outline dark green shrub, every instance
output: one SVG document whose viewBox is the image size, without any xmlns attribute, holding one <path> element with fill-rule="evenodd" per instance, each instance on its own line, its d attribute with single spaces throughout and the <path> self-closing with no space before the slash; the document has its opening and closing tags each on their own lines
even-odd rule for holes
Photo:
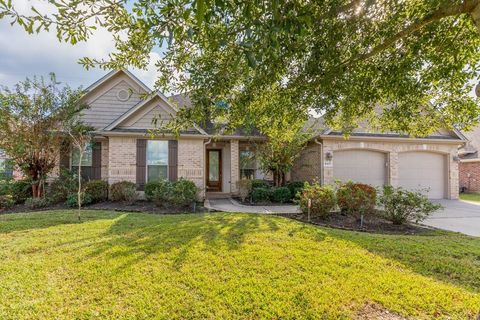
<svg viewBox="0 0 480 320">
<path fill-rule="evenodd" d="M 332 187 L 328 186 L 322 186 L 318 183 L 308 184 L 310 183 L 305 183 L 305 186 L 299 198 L 299 204 L 301 209 L 303 213 L 308 213 L 308 200 L 311 199 L 311 208 L 310 213 L 312 217 L 317 217 L 324 218 L 329 216 L 334 208 L 336 203 L 335 198 L 335 194 Z"/>
<path fill-rule="evenodd" d="M 112 201 L 122 201 L 126 202 L 130 204 L 134 203 L 137 197 L 136 191 L 136 187 L 135 183 L 127 181 L 122 181 L 112 184 L 111 187 L 110 193 Z"/>
<path fill-rule="evenodd" d="M 150 201 L 153 201 L 154 199 L 154 194 L 157 189 L 162 187 L 162 185 L 165 181 L 161 180 L 163 181 L 154 181 L 146 183 L 144 190 L 146 199 Z"/>
<path fill-rule="evenodd" d="M 67 199 L 65 203 L 68 207 L 75 208 L 79 207 L 78 206 L 78 194 L 73 194 L 68 195 Z M 82 206 L 87 205 L 93 203 L 93 199 L 91 195 L 88 193 L 82 192 L 84 193 L 81 193 Z"/>
<path fill-rule="evenodd" d="M 46 192 L 46 196 L 52 204 L 58 203 L 65 202 L 70 194 L 77 192 L 78 188 L 78 181 L 75 175 L 69 171 L 62 169 L 58 177 L 53 180 L 48 184 Z"/>
<path fill-rule="evenodd" d="M 399 225 L 411 220 L 418 222 L 422 221 L 432 213 L 443 208 L 441 205 L 432 203 L 423 195 L 419 192 L 414 192 L 390 186 L 384 186 L 382 194 L 379 197 L 378 204 L 384 208 L 383 217 L 394 224 Z"/>
<path fill-rule="evenodd" d="M 258 203 L 264 202 L 268 202 L 270 200 L 271 194 L 271 190 L 272 189 L 260 187 L 252 189 L 252 198 L 253 202 Z"/>
<path fill-rule="evenodd" d="M 10 186 L 10 194 L 16 203 L 23 203 L 25 202 L 27 198 L 32 197 L 32 188 L 31 181 L 28 179 L 24 179 L 26 180 L 11 181 Z"/>
<path fill-rule="evenodd" d="M 271 194 L 271 197 L 272 201 L 279 203 L 285 203 L 291 201 L 292 196 L 290 191 L 289 188 L 285 187 L 277 187 L 279 188 L 274 188 Z"/>
<path fill-rule="evenodd" d="M 25 205 L 30 209 L 39 209 L 47 207 L 50 204 L 47 198 L 27 198 L 25 201 Z"/>
<path fill-rule="evenodd" d="M 197 194 L 199 190 L 197 186 L 192 181 L 181 178 L 173 184 L 174 188 L 174 191 L 172 199 L 172 204 L 179 206 L 186 206 L 191 204 L 197 200 Z"/>
<path fill-rule="evenodd" d="M 251 186 L 252 190 L 258 188 L 264 188 L 269 189 L 271 187 L 269 183 L 267 181 L 258 179 L 256 179 L 251 181 Z"/>
<path fill-rule="evenodd" d="M 340 207 L 341 211 L 351 215 L 359 217 L 364 214 L 374 213 L 375 206 L 377 193 L 375 188 L 369 185 L 351 182 L 347 182 L 339 187 L 336 194 L 338 206 Z"/>
<path fill-rule="evenodd" d="M 191 181 L 182 178 L 175 182 L 163 181 L 158 182 L 155 186 L 153 193 L 153 200 L 157 206 L 166 206 L 170 205 L 184 207 L 189 205 L 196 201 L 197 197 L 197 194 L 199 190 L 197 186 Z"/>
<path fill-rule="evenodd" d="M 287 182 L 286 186 L 290 191 L 292 199 L 296 198 L 297 194 L 303 190 L 305 183 L 306 182 L 298 181 L 293 181 L 288 183 Z"/>
<path fill-rule="evenodd" d="M 0 195 L 0 210 L 4 210 L 9 209 L 15 205 L 15 202 L 11 195 Z"/>
<path fill-rule="evenodd" d="M 106 201 L 108 197 L 108 184 L 106 181 L 100 180 L 91 180 L 87 182 L 86 182 L 84 186 L 84 192 L 85 194 L 90 196 L 91 199 L 91 203 L 95 203 L 99 202 Z"/>
</svg>

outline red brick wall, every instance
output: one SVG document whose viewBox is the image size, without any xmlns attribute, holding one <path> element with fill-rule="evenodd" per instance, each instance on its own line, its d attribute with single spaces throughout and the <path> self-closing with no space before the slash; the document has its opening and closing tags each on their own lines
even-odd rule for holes
<svg viewBox="0 0 480 320">
<path fill-rule="evenodd" d="M 460 189 L 464 187 L 470 192 L 480 192 L 480 161 L 476 162 L 459 162 L 459 181 Z"/>
</svg>

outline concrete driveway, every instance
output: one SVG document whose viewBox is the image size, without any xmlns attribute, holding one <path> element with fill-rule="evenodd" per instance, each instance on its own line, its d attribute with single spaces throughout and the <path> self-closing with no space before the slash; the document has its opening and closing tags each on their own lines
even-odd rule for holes
<svg viewBox="0 0 480 320">
<path fill-rule="evenodd" d="M 480 203 L 476 203 L 457 200 L 438 200 L 437 202 L 444 206 L 445 209 L 437 212 L 423 222 L 423 224 L 442 229 L 459 232 L 469 235 L 476 236 L 480 236 Z"/>
</svg>

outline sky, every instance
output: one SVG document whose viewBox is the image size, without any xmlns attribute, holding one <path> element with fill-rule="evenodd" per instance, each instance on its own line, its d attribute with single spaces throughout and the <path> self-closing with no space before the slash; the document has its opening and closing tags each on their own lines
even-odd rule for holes
<svg viewBox="0 0 480 320">
<path fill-rule="evenodd" d="M 54 32 L 29 35 L 20 27 L 16 25 L 12 26 L 6 19 L 1 19 L 0 24 L 0 85 L 11 87 L 27 77 L 38 76 L 47 76 L 51 71 L 56 74 L 57 80 L 68 84 L 73 87 L 87 87 L 108 72 L 100 69 L 86 70 L 78 63 L 79 59 L 85 56 L 96 58 L 103 58 L 115 48 L 111 34 L 106 31 L 98 31 L 88 41 L 73 45 L 59 42 Z M 129 69 L 148 86 L 152 88 L 156 78 L 156 70 L 154 64 L 161 56 L 157 53 L 152 53 L 152 60 L 147 70 Z M 20 10 L 25 10 L 38 1 L 14 0 L 14 5 Z"/>
</svg>

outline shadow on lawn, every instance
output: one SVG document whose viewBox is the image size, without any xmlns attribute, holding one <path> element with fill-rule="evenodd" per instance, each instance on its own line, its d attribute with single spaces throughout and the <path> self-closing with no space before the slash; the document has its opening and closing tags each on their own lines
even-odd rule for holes
<svg viewBox="0 0 480 320">
<path fill-rule="evenodd" d="M 123 258 L 127 261 L 120 268 L 129 267 L 153 254 L 168 253 L 174 250 L 178 251 L 174 261 L 174 267 L 180 268 L 187 257 L 191 246 L 203 244 L 211 251 L 237 250 L 244 242 L 247 235 L 268 230 L 275 232 L 278 228 L 275 221 L 256 215 L 207 214 L 164 216 L 160 219 L 156 216 L 133 214 L 122 214 L 104 235 L 108 240 L 96 244 L 94 249 L 87 257 L 94 258 L 100 255 L 106 255 L 110 258 Z"/>
<path fill-rule="evenodd" d="M 78 221 L 77 212 L 73 210 L 53 210 L 51 211 L 43 211 L 24 213 L 4 214 L 0 214 L 0 233 L 7 233 L 19 231 L 23 231 L 48 228 L 61 225 L 85 223 L 105 219 L 112 219 L 121 215 L 118 213 L 103 211 L 82 211 L 81 216 L 81 221 Z"/>
</svg>

